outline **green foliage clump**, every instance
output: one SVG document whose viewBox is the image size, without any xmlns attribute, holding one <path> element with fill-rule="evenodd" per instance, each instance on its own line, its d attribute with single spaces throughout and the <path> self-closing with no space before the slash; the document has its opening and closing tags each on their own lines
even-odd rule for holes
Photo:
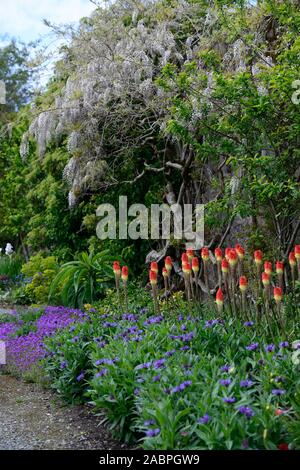
<svg viewBox="0 0 300 470">
<path fill-rule="evenodd" d="M 26 284 L 23 290 L 26 297 L 30 303 L 47 304 L 51 284 L 58 270 L 58 264 L 56 258 L 53 256 L 45 256 L 40 253 L 38 255 L 32 256 L 28 262 L 22 266 L 22 273 L 31 281 Z M 18 293 L 21 297 L 21 292 Z"/>
</svg>

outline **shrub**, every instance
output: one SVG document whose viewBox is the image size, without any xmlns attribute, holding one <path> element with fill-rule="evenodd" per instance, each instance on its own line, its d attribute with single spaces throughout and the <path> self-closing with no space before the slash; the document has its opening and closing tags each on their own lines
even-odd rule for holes
<svg viewBox="0 0 300 470">
<path fill-rule="evenodd" d="M 40 253 L 30 258 L 29 262 L 22 266 L 22 273 L 31 281 L 22 289 L 17 293 L 17 297 L 21 298 L 25 295 L 25 299 L 32 303 L 47 304 L 51 284 L 58 270 L 58 266 L 56 258 L 52 256 L 45 257 Z"/>
</svg>

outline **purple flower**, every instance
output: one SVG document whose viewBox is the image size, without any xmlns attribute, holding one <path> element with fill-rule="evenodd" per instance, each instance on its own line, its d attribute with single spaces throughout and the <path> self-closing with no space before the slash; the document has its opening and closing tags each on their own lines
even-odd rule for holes
<svg viewBox="0 0 300 470">
<path fill-rule="evenodd" d="M 246 321 L 245 323 L 244 321 L 244 326 L 249 327 L 253 326 L 254 324 L 254 322 L 252 321 Z"/>
<path fill-rule="evenodd" d="M 97 378 L 105 376 L 108 372 L 109 372 L 107 368 L 105 368 L 101 369 L 97 374 L 96 372 L 96 376 Z"/>
<path fill-rule="evenodd" d="M 251 344 L 247 346 L 246 345 L 246 349 L 250 351 L 254 351 L 259 347 L 259 343 L 253 343 Z"/>
<path fill-rule="evenodd" d="M 65 369 L 67 366 L 67 361 L 63 361 L 62 363 L 61 361 L 60 367 L 61 369 Z"/>
<path fill-rule="evenodd" d="M 208 415 L 207 413 L 205 414 L 200 418 L 198 419 L 198 423 L 200 424 L 204 424 L 204 425 L 208 423 L 211 419 L 210 415 Z"/>
<path fill-rule="evenodd" d="M 139 395 L 140 391 L 140 389 L 139 388 L 135 388 L 134 391 L 134 395 L 137 395 L 135 396 Z"/>
<path fill-rule="evenodd" d="M 79 382 L 84 379 L 85 374 L 86 373 L 82 372 L 76 377 L 77 382 Z"/>
<path fill-rule="evenodd" d="M 274 381 L 275 383 L 279 383 L 284 382 L 284 378 L 281 376 L 279 376 L 275 378 Z"/>
<path fill-rule="evenodd" d="M 186 345 L 181 347 L 180 346 L 180 350 L 185 351 L 190 350 L 190 346 Z"/>
<path fill-rule="evenodd" d="M 229 371 L 231 366 L 226 364 L 226 365 L 220 367 L 220 370 L 223 372 L 227 372 Z"/>
<path fill-rule="evenodd" d="M 172 389 L 171 392 L 172 394 L 177 393 L 181 391 L 186 390 L 184 389 L 192 384 L 192 381 L 188 380 L 186 381 L 185 381 Z"/>
<path fill-rule="evenodd" d="M 275 346 L 274 344 L 270 344 L 266 346 L 265 347 L 265 351 L 268 352 L 273 352 L 275 350 Z"/>
<path fill-rule="evenodd" d="M 152 361 L 150 361 L 145 363 L 139 364 L 136 368 L 136 370 L 145 369 L 147 369 L 151 367 L 152 363 Z"/>
<path fill-rule="evenodd" d="M 165 354 L 165 356 L 169 357 L 175 354 L 176 352 L 176 351 L 174 348 L 173 350 L 167 351 Z"/>
<path fill-rule="evenodd" d="M 205 326 L 203 327 L 207 328 L 211 328 L 220 322 L 219 321 L 218 319 L 214 319 L 212 320 L 208 320 L 205 322 Z"/>
<path fill-rule="evenodd" d="M 151 429 L 147 430 L 145 434 L 146 434 L 147 437 L 153 437 L 157 436 L 160 432 L 160 429 L 158 428 L 154 429 Z"/>
<path fill-rule="evenodd" d="M 276 396 L 280 396 L 284 394 L 285 394 L 285 390 L 281 389 L 273 389 L 272 392 L 272 394 Z"/>
<path fill-rule="evenodd" d="M 242 448 L 244 449 L 248 449 L 249 447 L 249 443 L 248 439 L 244 439 L 242 442 Z"/>
<path fill-rule="evenodd" d="M 156 360 L 153 362 L 153 365 L 154 369 L 158 369 L 163 367 L 165 362 L 165 359 L 163 358 Z"/>
<path fill-rule="evenodd" d="M 228 386 L 231 384 L 231 379 L 229 378 L 225 379 L 218 380 L 220 381 L 218 382 L 222 385 L 227 387 Z"/>
<path fill-rule="evenodd" d="M 240 381 L 240 387 L 244 388 L 248 388 L 252 386 L 255 383 L 251 380 L 245 379 L 247 380 L 244 380 Z"/>
<path fill-rule="evenodd" d="M 161 377 L 161 375 L 158 375 L 154 376 L 152 380 L 153 382 L 157 382 L 160 381 Z"/>
<path fill-rule="evenodd" d="M 287 341 L 283 341 L 285 342 L 281 342 L 279 345 L 279 347 L 283 349 L 283 348 L 287 348 L 289 346 L 289 342 Z"/>
<path fill-rule="evenodd" d="M 79 338 L 79 336 L 74 336 L 71 340 L 72 343 L 74 343 L 78 342 Z"/>
<path fill-rule="evenodd" d="M 155 420 L 151 419 L 144 421 L 144 426 L 147 427 L 151 426 L 155 424 Z"/>
<path fill-rule="evenodd" d="M 240 406 L 238 409 L 239 412 L 244 415 L 249 419 L 255 415 L 254 411 L 249 407 L 247 406 Z"/>
<path fill-rule="evenodd" d="M 236 402 L 236 398 L 234 397 L 225 397 L 221 399 L 223 400 L 223 402 L 231 404 L 231 403 L 235 403 Z"/>
</svg>

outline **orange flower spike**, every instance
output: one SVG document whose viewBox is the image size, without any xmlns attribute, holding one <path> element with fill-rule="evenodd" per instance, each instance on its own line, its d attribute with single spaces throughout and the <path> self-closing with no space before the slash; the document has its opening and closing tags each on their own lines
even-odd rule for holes
<svg viewBox="0 0 300 470">
<path fill-rule="evenodd" d="M 235 249 L 237 253 L 239 259 L 242 260 L 244 259 L 245 255 L 245 251 L 243 247 L 239 244 L 236 244 Z"/>
<path fill-rule="evenodd" d="M 172 269 L 172 260 L 170 256 L 167 256 L 165 259 L 165 268 L 167 269 L 168 273 L 170 273 Z"/>
<path fill-rule="evenodd" d="M 263 263 L 262 262 L 263 254 L 261 250 L 256 250 L 254 253 L 254 260 L 256 265 L 259 266 Z"/>
<path fill-rule="evenodd" d="M 270 284 L 270 274 L 266 273 L 268 272 L 263 272 L 262 275 L 262 282 L 264 286 L 264 287 L 268 287 Z"/>
<path fill-rule="evenodd" d="M 149 275 L 150 283 L 152 286 L 156 286 L 157 284 L 157 272 L 155 271 L 150 270 Z"/>
<path fill-rule="evenodd" d="M 150 269 L 155 272 L 158 273 L 158 263 L 156 262 L 151 262 Z"/>
<path fill-rule="evenodd" d="M 284 271 L 284 264 L 282 262 L 278 261 L 276 263 L 276 272 L 278 275 L 282 275 Z"/>
<path fill-rule="evenodd" d="M 264 269 L 265 273 L 267 273 L 269 275 L 273 274 L 272 273 L 272 263 L 268 261 L 267 260 L 264 264 Z"/>
<path fill-rule="evenodd" d="M 298 260 L 300 260 L 300 245 L 295 245 L 295 249 L 294 250 L 295 254 L 295 258 Z"/>
<path fill-rule="evenodd" d="M 126 283 L 128 280 L 128 268 L 127 266 L 123 266 L 122 269 L 122 276 L 121 274 L 123 282 Z"/>
<path fill-rule="evenodd" d="M 279 287 L 274 287 L 274 301 L 275 299 L 276 303 L 280 303 L 282 300 L 283 295 L 282 293 L 282 289 Z"/>
<path fill-rule="evenodd" d="M 115 261 L 113 264 L 113 271 L 116 278 L 120 278 L 121 274 L 121 270 L 120 265 L 118 261 Z"/>
<path fill-rule="evenodd" d="M 247 290 L 248 284 L 247 278 L 245 276 L 241 276 L 239 280 L 239 287 L 242 292 L 245 292 Z"/>
<path fill-rule="evenodd" d="M 219 311 L 222 311 L 224 302 L 224 298 L 223 293 L 220 287 L 217 291 L 216 296 L 216 303 Z"/>
<path fill-rule="evenodd" d="M 229 265 L 228 261 L 224 258 L 222 261 L 221 266 L 222 272 L 223 274 L 227 274 L 229 269 Z"/>
<path fill-rule="evenodd" d="M 188 257 L 186 253 L 183 253 L 181 256 L 181 258 L 182 264 L 188 262 Z"/>
<path fill-rule="evenodd" d="M 237 253 L 235 249 L 231 249 L 228 253 L 228 260 L 230 267 L 235 267 L 238 261 L 238 257 Z"/>
<path fill-rule="evenodd" d="M 228 262 L 229 259 L 229 254 L 232 248 L 228 247 L 225 249 L 225 257 Z"/>
<path fill-rule="evenodd" d="M 184 262 L 183 265 L 183 269 L 182 267 L 184 274 L 189 275 L 191 272 L 191 266 L 188 262 Z"/>
<path fill-rule="evenodd" d="M 197 257 L 193 257 L 192 262 L 192 269 L 194 273 L 198 273 L 199 271 L 199 261 Z"/>
<path fill-rule="evenodd" d="M 201 256 L 204 263 L 208 262 L 209 260 L 209 251 L 207 247 L 203 247 L 201 251 Z"/>
<path fill-rule="evenodd" d="M 186 252 L 188 259 L 189 262 L 191 262 L 194 256 L 194 250 L 192 249 L 187 249 Z"/>
<path fill-rule="evenodd" d="M 291 267 L 291 268 L 295 267 L 297 263 L 296 259 L 295 254 L 294 252 L 290 252 L 289 255 L 289 263 Z"/>
<path fill-rule="evenodd" d="M 162 269 L 162 274 L 164 278 L 167 278 L 168 276 L 168 271 L 164 266 Z"/>
<path fill-rule="evenodd" d="M 217 247 L 214 252 L 217 263 L 221 263 L 222 261 L 223 256 L 222 251 L 222 249 L 218 247 Z"/>
</svg>

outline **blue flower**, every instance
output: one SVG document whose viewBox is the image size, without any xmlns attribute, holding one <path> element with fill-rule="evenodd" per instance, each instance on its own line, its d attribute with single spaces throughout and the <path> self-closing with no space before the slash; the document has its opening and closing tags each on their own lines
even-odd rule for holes
<svg viewBox="0 0 300 470">
<path fill-rule="evenodd" d="M 276 396 L 280 396 L 284 394 L 285 394 L 285 390 L 281 389 L 273 389 L 272 392 L 272 394 Z"/>
<path fill-rule="evenodd" d="M 107 368 L 104 368 L 101 370 L 97 373 L 96 372 L 96 377 L 98 378 L 104 376 L 109 372 Z"/>
<path fill-rule="evenodd" d="M 236 398 L 234 397 L 225 397 L 221 399 L 226 403 L 230 403 L 228 404 L 234 403 L 236 402 Z"/>
<path fill-rule="evenodd" d="M 289 346 L 289 342 L 287 341 L 283 341 L 285 342 L 281 342 L 279 345 L 279 347 L 283 349 L 283 348 L 287 348 Z"/>
<path fill-rule="evenodd" d="M 246 321 L 245 323 L 244 321 L 244 326 L 249 327 L 253 326 L 254 324 L 254 322 L 252 321 Z"/>
<path fill-rule="evenodd" d="M 157 436 L 160 432 L 160 429 L 158 428 L 154 429 L 151 429 L 147 430 L 145 434 L 146 434 L 147 437 L 153 437 Z"/>
<path fill-rule="evenodd" d="M 251 344 L 247 346 L 246 345 L 246 349 L 250 351 L 254 351 L 259 347 L 259 343 L 253 343 Z"/>
<path fill-rule="evenodd" d="M 255 415 L 254 411 L 249 407 L 247 406 L 240 406 L 238 409 L 239 412 L 244 415 L 249 419 Z"/>
<path fill-rule="evenodd" d="M 270 344 L 266 346 L 265 347 L 265 351 L 268 352 L 273 352 L 275 350 L 275 346 L 274 344 Z"/>
<path fill-rule="evenodd" d="M 163 358 L 156 360 L 153 362 L 153 365 L 154 369 L 158 369 L 163 367 L 165 362 L 165 359 Z"/>
<path fill-rule="evenodd" d="M 144 421 L 144 426 L 146 427 L 151 426 L 155 424 L 155 420 L 151 419 Z"/>
<path fill-rule="evenodd" d="M 85 374 L 86 373 L 82 372 L 76 377 L 76 379 L 78 382 L 82 380 L 83 380 L 83 379 L 85 375 Z"/>
<path fill-rule="evenodd" d="M 167 351 L 165 354 L 165 356 L 169 357 L 175 354 L 176 352 L 176 351 L 174 348 L 173 350 Z"/>
<path fill-rule="evenodd" d="M 154 381 L 152 382 L 157 382 L 161 379 L 161 375 L 158 375 L 154 376 L 152 380 Z"/>
<path fill-rule="evenodd" d="M 151 367 L 152 363 L 152 361 L 151 361 L 144 363 L 140 364 L 135 368 L 138 370 L 143 369 L 147 369 Z"/>
<path fill-rule="evenodd" d="M 210 415 L 208 415 L 207 413 L 205 414 L 200 418 L 198 419 L 198 423 L 200 424 L 204 424 L 204 425 L 208 423 L 211 419 Z"/>
<path fill-rule="evenodd" d="M 60 367 L 61 369 L 65 369 L 67 366 L 67 361 L 63 361 L 62 363 L 61 361 Z"/>
<path fill-rule="evenodd" d="M 231 379 L 229 378 L 227 379 L 223 379 L 219 380 L 219 383 L 222 385 L 227 387 L 228 386 L 231 384 Z"/>
<path fill-rule="evenodd" d="M 229 371 L 231 366 L 226 364 L 226 365 L 220 367 L 220 370 L 223 372 L 227 372 Z"/>
<path fill-rule="evenodd" d="M 247 380 L 244 380 L 240 381 L 240 387 L 244 388 L 248 388 L 252 386 L 255 383 L 251 380 L 245 379 Z"/>
</svg>

